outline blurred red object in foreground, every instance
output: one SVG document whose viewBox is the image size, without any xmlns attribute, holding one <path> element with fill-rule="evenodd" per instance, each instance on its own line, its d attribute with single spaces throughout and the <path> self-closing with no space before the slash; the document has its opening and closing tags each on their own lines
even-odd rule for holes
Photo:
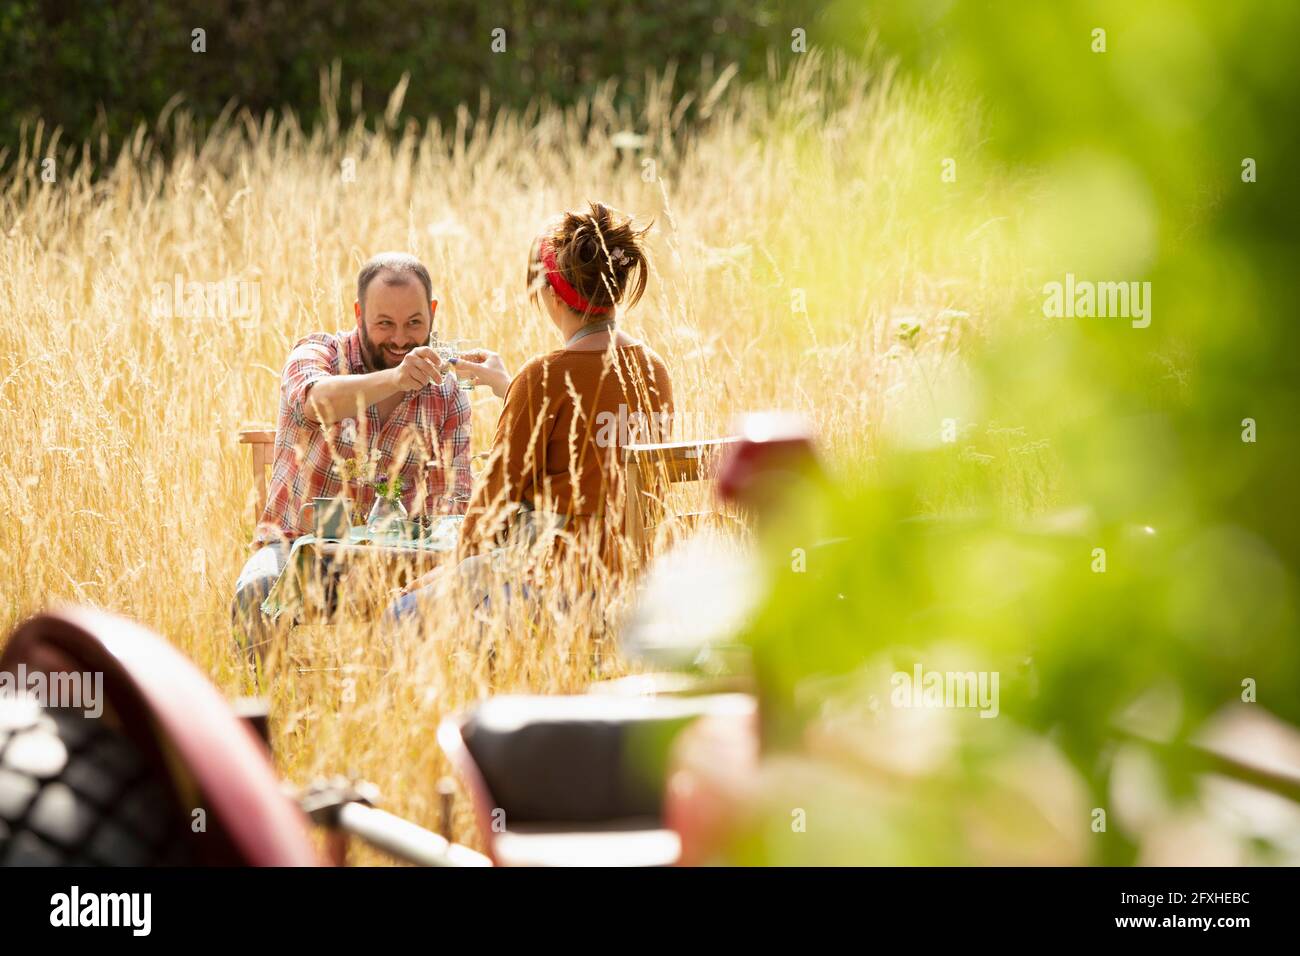
<svg viewBox="0 0 1300 956">
<path fill-rule="evenodd" d="M 771 508 L 796 480 L 820 474 L 821 468 L 815 452 L 812 427 L 802 416 L 783 412 L 762 412 L 744 415 L 737 430 L 739 441 L 730 446 L 717 474 L 717 492 L 722 500 L 740 505 L 760 515 Z"/>
</svg>

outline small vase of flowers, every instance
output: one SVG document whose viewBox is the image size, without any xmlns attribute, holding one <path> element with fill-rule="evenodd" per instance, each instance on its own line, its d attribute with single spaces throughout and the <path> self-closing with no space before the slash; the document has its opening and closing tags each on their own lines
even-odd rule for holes
<svg viewBox="0 0 1300 956">
<path fill-rule="evenodd" d="M 401 476 L 393 476 L 375 483 L 375 500 L 367 520 L 367 530 L 371 535 L 381 534 L 399 527 L 407 517 L 407 512 L 401 500 L 403 482 Z"/>
</svg>

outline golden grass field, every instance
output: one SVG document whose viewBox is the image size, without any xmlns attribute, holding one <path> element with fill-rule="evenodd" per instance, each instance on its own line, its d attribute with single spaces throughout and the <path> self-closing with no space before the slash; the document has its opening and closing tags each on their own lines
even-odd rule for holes
<svg viewBox="0 0 1300 956">
<path fill-rule="evenodd" d="M 623 324 L 664 356 L 675 382 L 678 439 L 723 435 L 741 411 L 777 407 L 807 414 L 833 470 L 869 467 L 878 435 L 932 399 L 984 333 L 989 303 L 1005 297 L 1021 275 L 1009 239 L 1012 183 L 966 159 L 980 135 L 977 113 L 951 92 L 902 85 L 889 72 L 811 54 L 770 83 L 741 87 L 726 72 L 697 91 L 674 91 L 669 79 L 654 83 L 641 116 L 613 108 L 613 87 L 567 111 L 540 105 L 521 115 L 464 109 L 455 128 L 379 121 L 379 132 L 332 123 L 306 134 L 291 116 L 256 120 L 235 111 L 198 139 L 182 106 L 157 120 L 175 146 L 173 159 L 162 160 L 147 127 L 95 177 L 46 130 L 31 130 L 28 150 L 8 160 L 0 198 L 0 508 L 0 624 L 6 629 L 53 601 L 87 602 L 139 620 L 172 640 L 230 696 L 253 690 L 229 634 L 229 604 L 254 523 L 249 451 L 234 440 L 241 425 L 275 421 L 279 369 L 297 337 L 351 326 L 356 271 L 367 256 L 384 249 L 410 250 L 430 267 L 440 300 L 438 330 L 498 349 L 511 369 L 560 343 L 523 294 L 525 258 L 531 238 L 547 215 L 598 198 L 655 223 L 650 290 Z M 425 626 L 426 640 L 397 667 L 369 622 L 297 629 L 266 675 L 278 761 L 286 778 L 301 783 L 323 773 L 352 773 L 378 784 L 388 808 L 431 827 L 439 824 L 435 782 L 447 769 L 432 735 L 440 717 L 492 691 L 575 692 L 621 669 L 604 627 L 589 614 L 552 614 L 540 628 L 521 620 L 495 621 L 499 654 L 489 675 L 481 649 L 456 640 L 465 622 L 450 608 Z M 158 316 L 153 294 L 179 276 L 182 282 L 254 281 L 261 307 L 254 322 L 220 314 Z M 501 404 L 485 388 L 474 393 L 473 451 L 485 450 Z M 624 129 L 647 135 L 641 149 L 619 149 L 610 139 Z M 474 843 L 467 803 L 460 800 L 454 832 Z M 957 182 L 941 181 L 941 162 L 961 156 Z M 613 619 L 629 597 L 622 593 L 601 596 Z M 694 127 L 682 122 L 687 98 L 701 108 Z M 339 96 L 336 74 L 322 82 L 327 104 Z M 54 183 L 40 178 L 46 156 L 56 158 Z"/>
</svg>

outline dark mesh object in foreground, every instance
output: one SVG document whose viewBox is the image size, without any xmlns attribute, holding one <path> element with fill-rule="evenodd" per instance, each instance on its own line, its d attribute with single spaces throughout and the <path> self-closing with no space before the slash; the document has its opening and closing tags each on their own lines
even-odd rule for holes
<svg viewBox="0 0 1300 956">
<path fill-rule="evenodd" d="M 87 718 L 80 710 L 43 708 L 28 698 L 0 698 L 0 866 L 55 866 L 64 865 L 131 866 L 184 865 L 192 862 L 184 817 L 169 790 L 141 758 L 134 745 L 101 719 Z"/>
</svg>

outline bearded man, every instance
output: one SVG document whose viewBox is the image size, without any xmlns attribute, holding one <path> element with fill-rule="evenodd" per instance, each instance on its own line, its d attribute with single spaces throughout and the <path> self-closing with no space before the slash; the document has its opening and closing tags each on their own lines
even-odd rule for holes
<svg viewBox="0 0 1300 956">
<path fill-rule="evenodd" d="M 303 505 L 315 498 L 333 498 L 343 490 L 343 462 L 358 459 L 379 478 L 401 476 L 403 503 L 411 515 L 464 512 L 470 489 L 470 409 L 466 394 L 432 348 L 433 318 L 437 306 L 428 270 L 412 255 L 385 252 L 369 260 L 358 274 L 354 329 L 335 333 L 313 333 L 299 340 L 289 355 L 282 374 L 272 474 L 266 505 L 253 538 L 256 549 L 239 576 L 232 608 L 233 622 L 247 649 L 260 657 L 272 632 L 260 606 L 285 565 L 294 538 L 310 532 L 312 516 L 302 514 Z M 352 481 L 350 492 L 355 513 L 364 516 L 374 501 L 374 488 Z"/>
</svg>

